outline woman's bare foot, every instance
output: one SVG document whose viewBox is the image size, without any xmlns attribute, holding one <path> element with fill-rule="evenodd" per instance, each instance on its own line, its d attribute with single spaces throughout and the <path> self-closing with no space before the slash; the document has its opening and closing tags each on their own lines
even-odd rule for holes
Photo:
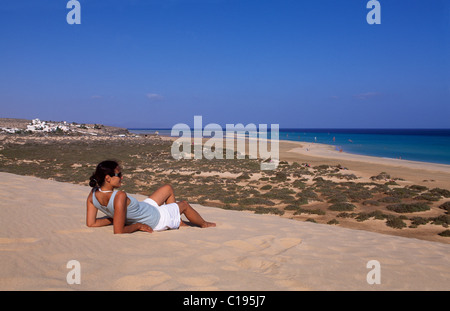
<svg viewBox="0 0 450 311">
<path fill-rule="evenodd" d="M 196 210 L 193 209 L 187 201 L 182 201 L 177 203 L 180 210 L 180 214 L 184 214 L 189 221 L 193 224 L 202 228 L 214 227 L 217 225 L 214 223 L 205 221 Z"/>
<path fill-rule="evenodd" d="M 201 228 L 216 227 L 216 223 L 211 222 L 207 222 L 205 221 L 201 226 Z"/>
</svg>

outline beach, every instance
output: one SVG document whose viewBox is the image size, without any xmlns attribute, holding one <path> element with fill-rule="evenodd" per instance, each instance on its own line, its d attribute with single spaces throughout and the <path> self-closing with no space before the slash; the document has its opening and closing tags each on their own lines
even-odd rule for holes
<svg viewBox="0 0 450 311">
<path fill-rule="evenodd" d="M 0 173 L 2 231 L 0 240 L 2 264 L 0 279 L 0 290 L 193 290 L 250 290 L 254 291 L 345 290 L 450 290 L 450 266 L 449 259 L 450 245 L 307 222 L 295 221 L 272 215 L 259 215 L 248 212 L 231 211 L 194 205 L 201 214 L 217 223 L 217 228 L 202 229 L 192 227 L 169 231 L 152 233 L 137 232 L 129 235 L 113 235 L 111 227 L 89 228 L 85 226 L 85 197 L 89 187 L 4 173 Z M 66 277 L 70 270 L 66 266 L 70 260 L 77 260 L 81 267 L 81 284 L 67 284 Z M 365 266 L 372 260 L 377 260 L 381 266 L 381 283 L 370 285 L 367 281 L 367 275 L 371 270 Z"/>
<path fill-rule="evenodd" d="M 96 160 L 88 165 L 82 161 L 82 155 L 72 154 L 86 147 L 86 137 L 59 137 L 50 143 L 48 138 L 3 138 L 2 167 L 0 174 L 1 251 L 0 290 L 87 290 L 218 291 L 249 290 L 254 291 L 361 290 L 366 291 L 429 290 L 450 290 L 449 238 L 437 234 L 445 230 L 445 226 L 429 223 L 398 229 L 387 226 L 386 219 L 371 218 L 366 221 L 337 217 L 338 212 L 328 210 L 324 201 L 312 201 L 302 207 L 312 210 L 321 208 L 326 214 L 294 213 L 283 200 L 268 196 L 275 204 L 262 207 L 273 212 L 280 206 L 286 206 L 282 215 L 262 214 L 251 206 L 243 210 L 233 210 L 245 201 L 241 198 L 234 204 L 209 194 L 211 184 L 260 200 L 254 189 L 269 185 L 277 191 L 288 188 L 300 177 L 276 175 L 263 176 L 258 167 L 252 172 L 244 165 L 220 169 L 224 164 L 219 160 L 205 167 L 198 161 L 193 168 L 182 162 L 178 168 L 173 161 L 168 168 L 163 161 L 156 167 L 143 167 L 142 162 L 130 163 L 134 159 L 139 159 L 140 153 L 132 154 L 123 165 L 126 174 L 153 180 L 165 175 L 175 181 L 190 177 L 173 188 L 184 197 L 184 190 L 193 192 L 196 180 L 202 183 L 200 199 L 191 204 L 206 219 L 217 223 L 217 227 L 205 229 L 190 227 L 161 232 L 114 235 L 111 227 L 89 228 L 85 225 L 86 198 L 90 190 L 86 182 Z M 292 162 L 307 163 L 310 167 L 301 167 L 302 172 L 315 173 L 304 178 L 304 184 L 318 186 L 320 179 L 336 180 L 335 187 L 349 186 L 348 180 L 328 174 L 323 165 L 343 167 L 338 174 L 358 176 L 357 182 L 369 182 L 380 172 L 388 172 L 397 184 L 388 189 L 412 186 L 449 189 L 450 173 L 448 166 L 359 156 L 336 152 L 323 145 L 282 141 L 280 145 L 280 161 L 280 173 L 299 170 Z M 447 214 L 439 206 L 448 200 L 443 196 L 437 201 L 433 201 L 429 210 L 400 215 L 438 216 Z M 63 151 L 59 153 L 61 162 L 52 162 L 43 154 L 36 154 L 33 148 L 51 150 L 62 146 L 69 149 L 66 157 Z M 69 284 L 66 277 L 71 270 L 66 264 L 75 259 L 81 267 L 80 284 Z M 158 144 L 158 153 L 167 138 L 135 138 L 148 156 L 152 152 L 147 145 Z M 154 185 L 138 187 L 129 180 L 127 192 L 141 201 Z M 377 261 L 381 267 L 379 284 L 370 284 L 368 278 L 373 269 L 368 263 Z M 120 148 L 128 138 L 107 137 L 104 148 Z M 358 211 L 375 207 L 355 203 Z M 102 138 L 92 138 L 96 147 L 101 146 Z M 21 163 L 21 167 L 13 168 L 12 158 Z M 248 170 L 250 179 L 237 179 Z M 327 224 L 328 219 L 339 219 L 339 224 Z M 99 158 L 104 155 L 95 148 L 94 152 Z M 78 160 L 61 160 L 70 155 Z M 33 151 L 34 160 L 24 151 Z M 78 148 L 71 150 L 68 140 Z M 379 180 L 380 187 L 390 181 Z M 182 170 L 197 170 L 197 175 Z M 410 225 L 412 220 L 403 220 Z"/>
</svg>

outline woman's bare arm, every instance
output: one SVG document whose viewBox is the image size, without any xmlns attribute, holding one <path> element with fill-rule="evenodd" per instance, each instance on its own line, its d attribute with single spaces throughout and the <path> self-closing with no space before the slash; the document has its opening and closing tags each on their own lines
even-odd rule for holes
<svg viewBox="0 0 450 311">
<path fill-rule="evenodd" d="M 113 223 L 113 219 L 109 218 L 97 218 L 97 214 L 98 210 L 94 205 L 92 201 L 92 197 L 93 193 L 91 192 L 87 199 L 87 206 L 86 221 L 86 225 L 89 227 L 98 227 L 110 225 Z"/>
<path fill-rule="evenodd" d="M 127 208 L 127 197 L 125 192 L 119 191 L 116 195 L 114 199 L 114 216 L 113 225 L 115 234 L 127 233 L 131 233 L 139 230 L 149 232 L 153 232 L 152 228 L 145 224 L 137 223 L 129 225 L 125 225 L 126 216 Z"/>
</svg>

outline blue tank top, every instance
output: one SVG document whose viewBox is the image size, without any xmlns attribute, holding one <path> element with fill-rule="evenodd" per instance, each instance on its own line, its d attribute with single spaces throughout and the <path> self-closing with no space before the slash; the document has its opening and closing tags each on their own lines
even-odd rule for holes
<svg viewBox="0 0 450 311">
<path fill-rule="evenodd" d="M 126 221 L 126 225 L 137 223 L 142 223 L 147 225 L 153 228 L 157 225 L 160 219 L 160 214 L 158 210 L 153 206 L 145 202 L 139 202 L 136 198 L 132 197 L 127 194 L 127 196 L 130 200 L 130 204 L 127 206 Z M 110 198 L 107 207 L 100 204 L 95 195 L 96 189 L 93 192 L 93 203 L 95 207 L 111 218 L 115 217 L 114 216 L 114 200 L 116 193 L 117 195 L 118 190 L 114 190 Z"/>
</svg>

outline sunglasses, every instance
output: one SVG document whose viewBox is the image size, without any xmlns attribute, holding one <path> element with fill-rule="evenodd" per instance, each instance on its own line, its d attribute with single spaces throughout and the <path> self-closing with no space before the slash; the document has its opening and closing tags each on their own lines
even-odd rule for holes
<svg viewBox="0 0 450 311">
<path fill-rule="evenodd" d="M 123 174 L 122 176 L 122 172 L 118 173 L 113 174 L 115 175 L 109 175 L 112 177 L 117 177 L 122 178 Z"/>
</svg>

